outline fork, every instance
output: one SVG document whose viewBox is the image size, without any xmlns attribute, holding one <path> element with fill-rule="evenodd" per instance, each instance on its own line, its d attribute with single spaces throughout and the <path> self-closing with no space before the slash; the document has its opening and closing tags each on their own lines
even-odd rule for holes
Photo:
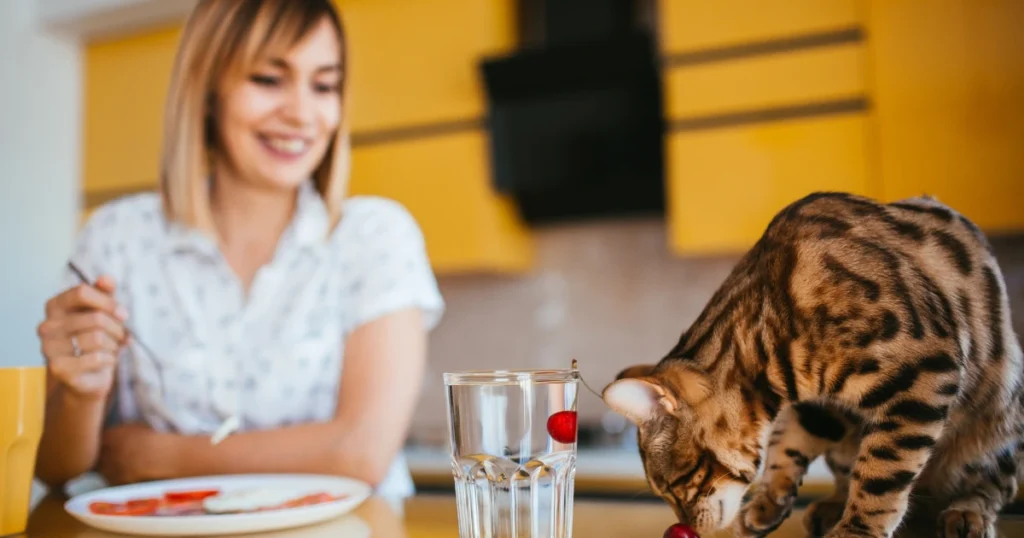
<svg viewBox="0 0 1024 538">
<path fill-rule="evenodd" d="M 157 373 L 161 399 L 167 397 L 164 388 L 164 375 L 157 354 L 136 336 L 135 332 L 125 323 L 123 323 L 126 333 L 151 357 L 151 362 Z M 216 431 L 211 435 L 211 444 L 217 445 L 241 426 L 240 419 L 236 413 L 226 419 Z M 86 276 L 73 262 L 69 261 L 68 266 L 84 284 L 94 285 L 93 281 Z M 163 414 L 167 420 L 171 421 L 172 417 L 161 401 L 156 402 L 159 412 Z"/>
<path fill-rule="evenodd" d="M 161 397 L 163 399 L 166 395 L 164 388 L 164 379 L 162 368 L 157 354 L 153 350 L 137 337 L 135 331 L 131 330 L 126 322 L 122 322 L 126 332 L 150 357 L 152 364 L 156 370 Z M 67 265 L 85 285 L 95 286 L 94 281 L 88 278 L 80 268 L 70 260 Z"/>
</svg>

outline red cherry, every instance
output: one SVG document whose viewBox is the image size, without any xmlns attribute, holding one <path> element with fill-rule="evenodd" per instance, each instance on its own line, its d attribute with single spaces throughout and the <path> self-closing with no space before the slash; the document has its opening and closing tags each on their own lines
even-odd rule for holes
<svg viewBox="0 0 1024 538">
<path fill-rule="evenodd" d="M 678 523 L 670 526 L 663 535 L 663 538 L 699 538 L 699 535 L 691 527 Z"/>
<path fill-rule="evenodd" d="M 560 411 L 550 416 L 547 422 L 547 431 L 552 438 L 562 443 L 573 443 L 576 441 L 577 427 L 577 413 L 574 411 Z"/>
</svg>

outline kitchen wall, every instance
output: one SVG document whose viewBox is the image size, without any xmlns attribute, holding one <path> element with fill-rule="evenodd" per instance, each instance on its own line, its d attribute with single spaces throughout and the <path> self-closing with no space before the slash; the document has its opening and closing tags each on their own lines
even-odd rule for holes
<svg viewBox="0 0 1024 538">
<path fill-rule="evenodd" d="M 433 442 L 445 435 L 445 404 L 441 374 L 446 371 L 469 369 L 568 367 L 573 356 L 578 359 L 582 375 L 593 389 L 600 391 L 622 367 L 638 362 L 658 360 L 676 341 L 682 331 L 696 316 L 732 267 L 735 257 L 685 258 L 667 254 L 665 223 L 659 220 L 603 221 L 546 228 L 537 231 L 537 271 L 526 277 L 440 277 L 440 284 L 449 310 L 431 338 L 430 365 L 411 436 L 414 441 Z M 1024 236 L 993 238 L 1011 297 L 1017 334 L 1024 334 Z M 579 405 L 581 422 L 598 420 L 608 410 L 598 398 L 585 391 Z"/>
<path fill-rule="evenodd" d="M 3 0 L 0 4 L 0 64 L 3 82 L 0 86 L 0 231 L 0 303 L 0 340 L 3 344 L 0 366 L 37 365 L 42 363 L 35 326 L 43 319 L 43 305 L 56 288 L 76 228 L 79 191 L 79 51 L 77 43 L 56 37 L 38 29 L 34 0 Z"/>
</svg>

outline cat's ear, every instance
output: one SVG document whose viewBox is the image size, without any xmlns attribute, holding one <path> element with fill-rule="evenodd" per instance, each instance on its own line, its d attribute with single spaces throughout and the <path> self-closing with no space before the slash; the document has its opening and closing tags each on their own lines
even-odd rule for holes
<svg viewBox="0 0 1024 538">
<path fill-rule="evenodd" d="M 654 375 L 654 365 L 638 365 L 626 369 L 618 374 L 616 380 L 604 389 L 602 397 L 607 405 L 636 424 L 648 421 L 663 413 L 671 414 L 679 409 L 680 405 L 696 406 L 711 396 L 711 385 L 706 375 L 688 367 L 668 367 Z"/>
<path fill-rule="evenodd" d="M 619 372 L 615 379 L 619 380 L 627 378 L 634 378 L 645 377 L 651 375 L 656 366 L 652 364 L 641 364 L 628 367 Z"/>
<path fill-rule="evenodd" d="M 690 407 L 695 407 L 711 396 L 711 382 L 706 374 L 686 366 L 665 368 L 660 374 L 662 384 Z"/>
<path fill-rule="evenodd" d="M 670 412 L 674 407 L 674 399 L 667 394 L 664 388 L 657 384 L 651 377 L 626 377 L 617 380 L 608 385 L 602 392 L 602 397 L 605 402 L 612 410 L 638 425 L 646 422 L 663 413 Z"/>
<path fill-rule="evenodd" d="M 640 364 L 625 368 L 617 374 L 614 382 L 604 389 L 602 396 L 606 404 L 616 412 L 637 424 L 644 422 L 653 418 L 660 412 L 671 411 L 673 401 L 662 402 L 662 398 L 667 396 L 664 389 L 657 385 L 657 381 L 650 377 L 656 366 L 652 364 Z"/>
</svg>

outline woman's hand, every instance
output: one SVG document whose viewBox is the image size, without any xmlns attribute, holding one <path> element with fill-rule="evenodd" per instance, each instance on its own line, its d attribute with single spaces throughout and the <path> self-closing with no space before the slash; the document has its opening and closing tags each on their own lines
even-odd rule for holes
<svg viewBox="0 0 1024 538">
<path fill-rule="evenodd" d="M 127 339 L 123 321 L 127 317 L 124 309 L 117 304 L 114 295 L 115 283 L 110 277 L 101 277 L 94 286 L 82 285 L 70 289 L 50 299 L 46 305 L 46 318 L 38 327 L 42 351 L 48 367 L 46 412 L 43 431 L 38 451 L 36 476 L 52 488 L 60 488 L 68 481 L 95 467 L 100 454 L 100 437 L 116 374 L 116 357 Z"/>
<path fill-rule="evenodd" d="M 76 396 L 92 399 L 103 399 L 109 394 L 113 381 L 117 356 L 126 339 L 126 331 L 123 322 L 127 317 L 125 309 L 118 305 L 114 297 L 115 283 L 108 277 L 101 277 L 94 286 L 84 284 L 72 288 L 52 298 L 46 305 L 46 319 L 37 327 L 42 349 L 52 378 Z"/>
<path fill-rule="evenodd" d="M 173 477 L 174 460 L 177 456 L 176 445 L 177 435 L 158 432 L 143 424 L 126 424 L 108 428 L 103 434 L 97 471 L 112 485 L 127 484 Z"/>
</svg>

